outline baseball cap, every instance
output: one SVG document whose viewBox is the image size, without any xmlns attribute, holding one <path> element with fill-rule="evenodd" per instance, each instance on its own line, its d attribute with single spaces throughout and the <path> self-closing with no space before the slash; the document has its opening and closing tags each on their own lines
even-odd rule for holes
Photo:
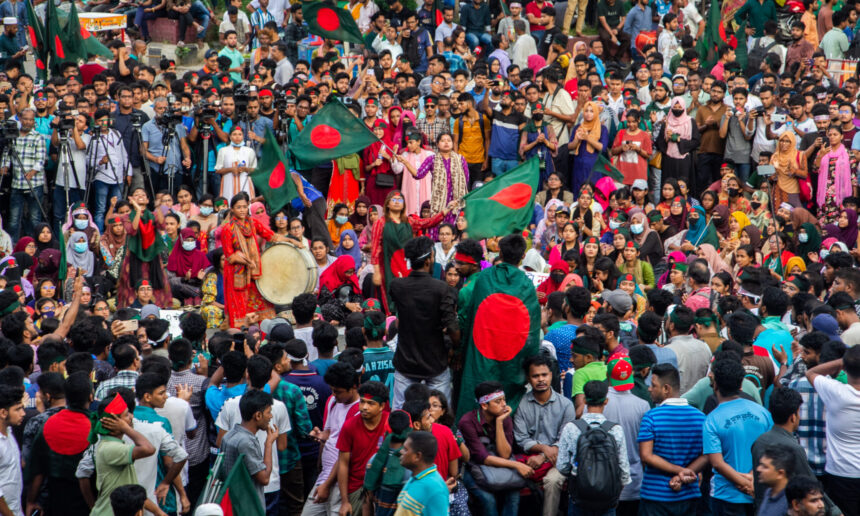
<svg viewBox="0 0 860 516">
<path fill-rule="evenodd" d="M 625 391 L 633 389 L 634 385 L 633 368 L 632 362 L 629 357 L 624 356 L 611 360 L 607 365 L 607 375 L 611 387 L 617 391 Z"/>
<path fill-rule="evenodd" d="M 632 308 L 632 298 L 628 293 L 620 289 L 613 290 L 604 290 L 600 298 L 609 303 L 612 308 L 618 312 L 625 313 Z"/>
<path fill-rule="evenodd" d="M 647 181 L 643 179 L 636 179 L 632 184 L 632 189 L 645 190 L 649 189 L 648 188 Z"/>
<path fill-rule="evenodd" d="M 286 319 L 279 317 L 263 320 L 260 324 L 260 329 L 265 335 L 270 335 L 276 326 L 285 324 L 289 325 L 289 323 Z"/>
<path fill-rule="evenodd" d="M 289 323 L 285 323 L 276 325 L 267 335 L 269 341 L 282 342 L 287 342 L 295 338 L 293 327 Z"/>
</svg>

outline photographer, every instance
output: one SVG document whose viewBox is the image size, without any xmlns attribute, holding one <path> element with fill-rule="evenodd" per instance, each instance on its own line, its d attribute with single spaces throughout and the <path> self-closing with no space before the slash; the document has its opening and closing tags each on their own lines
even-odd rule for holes
<svg viewBox="0 0 860 516">
<path fill-rule="evenodd" d="M 167 190 L 174 196 L 179 185 L 183 184 L 183 167 L 191 167 L 190 150 L 186 140 L 186 129 L 182 126 L 180 114 L 168 113 L 168 102 L 166 98 L 160 97 L 155 99 L 154 106 L 156 117 L 142 126 L 142 140 L 143 154 L 149 163 L 153 181 L 153 186 L 156 191 Z M 171 174 L 173 175 L 171 191 Z"/>
<path fill-rule="evenodd" d="M 65 218 L 69 205 L 83 201 L 85 195 L 87 183 L 87 150 L 91 137 L 86 131 L 88 126 L 88 117 L 84 114 L 69 114 L 58 117 L 53 127 L 51 143 L 59 149 L 59 163 L 55 186 L 53 190 L 53 217 L 57 225 Z M 61 145 L 63 141 L 68 142 L 68 153 L 64 151 Z M 68 206 L 66 202 L 66 187 L 68 187 Z"/>
<path fill-rule="evenodd" d="M 265 141 L 266 130 L 274 131 L 274 126 L 272 120 L 266 117 L 260 115 L 260 100 L 256 97 L 249 97 L 247 104 L 247 116 L 245 120 L 240 120 L 239 125 L 245 134 L 245 140 L 247 145 L 254 150 L 259 159 L 262 155 L 262 145 Z"/>
<path fill-rule="evenodd" d="M 130 185 L 132 174 L 127 153 L 120 132 L 110 127 L 110 111 L 103 109 L 98 109 L 94 117 L 96 124 L 92 134 L 92 140 L 88 151 L 87 162 L 94 172 L 93 179 L 93 189 L 96 205 L 94 217 L 100 232 L 104 232 L 104 220 L 108 201 L 113 197 L 122 198 L 122 191 L 123 177 L 126 177 Z"/>
<path fill-rule="evenodd" d="M 44 165 L 47 158 L 47 146 L 44 138 L 34 130 L 35 124 L 35 111 L 29 107 L 19 112 L 20 131 L 11 148 L 6 151 L 0 163 L 0 175 L 4 175 L 12 171 L 12 191 L 10 201 L 9 226 L 8 232 L 13 239 L 17 241 L 22 233 L 21 228 L 23 215 L 22 210 L 25 204 L 29 209 L 28 225 L 23 234 L 31 234 L 42 219 L 41 205 L 45 180 Z M 17 159 L 12 156 L 12 151 L 17 152 Z"/>
<path fill-rule="evenodd" d="M 122 86 L 117 89 L 116 96 L 118 100 L 118 106 L 111 116 L 114 122 L 114 129 L 120 133 L 133 171 L 136 177 L 142 178 L 141 169 L 143 164 L 139 138 L 135 133 L 135 125 L 141 126 L 150 119 L 143 111 L 134 108 L 134 96 L 133 89 L 128 86 Z M 142 185 L 142 181 L 136 184 Z"/>
<path fill-rule="evenodd" d="M 235 110 L 235 103 L 232 94 L 222 96 L 220 107 L 220 113 L 209 109 L 200 110 L 196 116 L 197 124 L 188 132 L 188 141 L 195 142 L 201 137 L 200 132 L 201 125 L 208 126 L 211 130 L 212 138 L 209 144 L 207 167 L 209 193 L 217 196 L 220 191 L 221 176 L 215 172 L 216 155 L 218 151 L 227 144 L 229 133 L 234 125 L 233 118 Z M 198 183 L 202 185 L 202 180 Z"/>
</svg>

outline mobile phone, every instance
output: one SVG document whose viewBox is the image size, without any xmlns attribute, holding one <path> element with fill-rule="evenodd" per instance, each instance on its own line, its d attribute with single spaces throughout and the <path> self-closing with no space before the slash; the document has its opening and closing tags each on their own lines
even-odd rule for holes
<svg viewBox="0 0 860 516">
<path fill-rule="evenodd" d="M 126 332 L 134 333 L 138 330 L 139 326 L 139 321 L 135 319 L 130 319 L 132 320 L 123 321 L 120 327 L 120 332 L 123 333 L 128 333 Z"/>
<path fill-rule="evenodd" d="M 787 115 L 783 114 L 776 113 L 771 116 L 771 121 L 777 123 L 784 123 L 786 120 L 786 116 Z"/>
</svg>

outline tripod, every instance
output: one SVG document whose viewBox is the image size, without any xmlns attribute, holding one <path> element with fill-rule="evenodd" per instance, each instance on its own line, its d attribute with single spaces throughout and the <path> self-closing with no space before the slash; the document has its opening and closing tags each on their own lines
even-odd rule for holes
<svg viewBox="0 0 860 516">
<path fill-rule="evenodd" d="M 202 194 L 208 193 L 208 162 L 209 142 L 212 130 L 210 126 L 204 122 L 202 120 L 198 129 L 202 142 L 202 169 L 201 167 L 202 175 Z"/>
<path fill-rule="evenodd" d="M 163 146 L 161 156 L 167 158 L 164 162 L 160 164 L 159 173 L 159 178 L 165 173 L 165 166 L 170 156 L 170 150 L 173 144 L 173 140 L 175 139 L 175 125 L 169 124 L 166 127 L 162 128 L 162 144 Z M 171 164 L 166 167 L 168 176 L 168 190 L 172 197 L 174 194 L 174 180 L 176 172 L 176 164 Z"/>
</svg>

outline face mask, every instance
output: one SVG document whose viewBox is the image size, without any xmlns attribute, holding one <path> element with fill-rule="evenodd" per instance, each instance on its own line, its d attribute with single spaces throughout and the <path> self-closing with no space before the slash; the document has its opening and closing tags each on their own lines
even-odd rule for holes
<svg viewBox="0 0 860 516">
<path fill-rule="evenodd" d="M 348 217 L 346 216 L 341 216 L 339 215 L 335 217 L 336 222 L 341 225 L 345 224 L 348 220 Z"/>
<path fill-rule="evenodd" d="M 49 311 L 42 311 L 42 315 L 41 316 L 43 319 L 52 318 L 54 317 L 55 311 L 51 310 Z"/>
<path fill-rule="evenodd" d="M 751 206 L 754 210 L 758 210 L 761 206 L 761 202 L 755 201 L 750 202 Z"/>
<path fill-rule="evenodd" d="M 76 229 L 83 230 L 87 228 L 89 224 L 89 221 L 85 219 L 75 219 L 74 221 L 74 225 Z"/>
<path fill-rule="evenodd" d="M 683 115 L 684 111 L 683 109 L 672 109 L 671 111 L 674 116 L 679 117 Z"/>
<path fill-rule="evenodd" d="M 566 275 L 562 272 L 552 272 L 550 275 L 551 279 L 556 283 L 559 283 L 564 280 L 564 279 Z"/>
<path fill-rule="evenodd" d="M 196 242 L 194 241 L 183 241 L 182 244 L 182 248 L 186 251 L 193 251 L 196 247 Z"/>
<path fill-rule="evenodd" d="M 644 231 L 644 227 L 643 224 L 632 224 L 630 228 L 632 233 L 636 234 L 640 234 Z"/>
<path fill-rule="evenodd" d="M 204 206 L 200 208 L 200 213 L 204 216 L 208 216 L 212 214 L 213 212 L 213 207 Z"/>
<path fill-rule="evenodd" d="M 613 220 L 610 220 L 609 223 L 610 228 L 612 229 L 616 229 L 620 227 L 621 227 L 622 224 Z"/>
<path fill-rule="evenodd" d="M 88 245 L 86 242 L 76 242 L 73 247 L 75 252 L 81 254 L 82 254 L 87 251 Z"/>
<path fill-rule="evenodd" d="M 739 194 L 739 189 L 735 188 L 729 188 L 728 191 L 729 196 L 732 197 L 737 197 Z"/>
<path fill-rule="evenodd" d="M 822 260 L 827 258 L 826 257 L 830 254 L 830 251 L 826 249 L 824 249 L 820 251 L 820 256 Z"/>
<path fill-rule="evenodd" d="M 242 147 L 243 143 L 236 143 L 231 141 L 231 146 L 235 148 L 239 148 Z"/>
<path fill-rule="evenodd" d="M 537 122 L 538 122 L 542 121 L 544 116 L 543 113 L 537 113 L 533 114 L 533 120 Z"/>
<path fill-rule="evenodd" d="M 809 236 L 809 235 L 805 233 L 802 233 L 798 235 L 798 239 L 801 243 L 805 243 L 808 242 Z"/>
</svg>

